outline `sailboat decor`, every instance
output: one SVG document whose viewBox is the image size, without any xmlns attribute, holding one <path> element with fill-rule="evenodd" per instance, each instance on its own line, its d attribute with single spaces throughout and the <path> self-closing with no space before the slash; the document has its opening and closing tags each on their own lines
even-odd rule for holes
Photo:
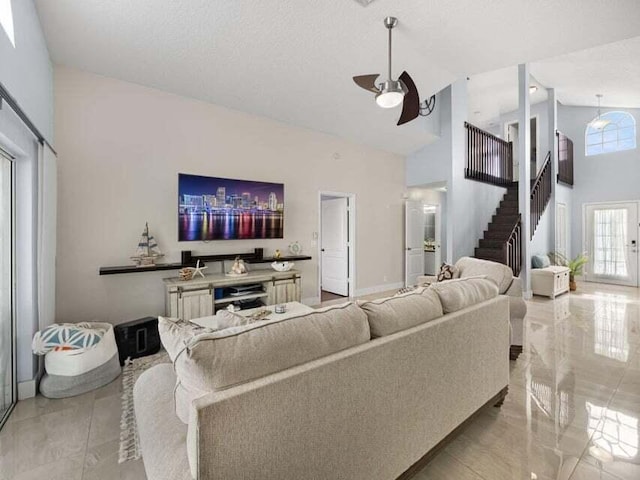
<svg viewBox="0 0 640 480">
<path fill-rule="evenodd" d="M 138 267 L 154 266 L 157 259 L 163 257 L 164 255 L 160 250 L 157 243 L 152 235 L 149 234 L 149 230 L 148 223 L 145 223 L 145 226 L 135 254 L 131 258 Z"/>
</svg>

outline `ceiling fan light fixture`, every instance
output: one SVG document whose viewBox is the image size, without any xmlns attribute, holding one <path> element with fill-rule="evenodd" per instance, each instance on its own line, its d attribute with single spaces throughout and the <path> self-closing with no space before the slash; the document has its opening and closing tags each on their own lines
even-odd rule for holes
<svg viewBox="0 0 640 480">
<path fill-rule="evenodd" d="M 382 108 L 395 108 L 403 102 L 405 91 L 399 81 L 388 80 L 381 85 L 381 91 L 376 96 L 376 103 Z"/>
</svg>

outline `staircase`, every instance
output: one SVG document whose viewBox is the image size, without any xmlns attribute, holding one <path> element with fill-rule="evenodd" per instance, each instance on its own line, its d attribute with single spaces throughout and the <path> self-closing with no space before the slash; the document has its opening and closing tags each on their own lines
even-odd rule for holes
<svg viewBox="0 0 640 480">
<path fill-rule="evenodd" d="M 515 225 L 519 222 L 520 216 L 518 212 L 518 184 L 514 183 L 508 187 L 502 199 L 496 212 L 484 233 L 483 237 L 479 242 L 479 248 L 476 247 L 474 257 L 489 260 L 501 263 L 505 263 L 505 255 L 504 248 L 513 230 Z"/>
<path fill-rule="evenodd" d="M 465 124 L 467 131 L 467 166 L 465 170 L 465 178 L 501 186 L 508 188 L 479 243 L 479 247 L 475 248 L 474 257 L 502 263 L 511 268 L 515 276 L 519 275 L 522 266 L 521 243 L 521 219 L 518 202 L 518 182 L 513 182 L 512 155 L 512 144 L 490 134 L 470 124 Z M 532 237 L 551 197 L 552 188 L 551 167 L 551 156 L 549 152 L 536 178 L 531 181 L 530 207 L 531 211 L 530 233 Z"/>
</svg>

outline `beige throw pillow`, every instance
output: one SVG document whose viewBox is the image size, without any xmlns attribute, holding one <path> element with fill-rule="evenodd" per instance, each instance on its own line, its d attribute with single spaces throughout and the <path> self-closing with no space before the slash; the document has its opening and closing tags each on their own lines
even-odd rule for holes
<svg viewBox="0 0 640 480">
<path fill-rule="evenodd" d="M 229 311 L 225 309 L 217 311 L 215 315 L 191 319 L 190 322 L 191 322 L 214 331 L 221 330 L 232 327 L 236 327 L 249 324 L 250 320 L 246 317 Z"/>
<path fill-rule="evenodd" d="M 193 323 L 175 318 L 159 316 L 158 321 L 158 328 L 162 345 L 167 352 L 171 360 L 175 361 L 176 356 L 183 350 L 188 342 L 195 336 L 208 331 L 203 327 Z"/>
</svg>

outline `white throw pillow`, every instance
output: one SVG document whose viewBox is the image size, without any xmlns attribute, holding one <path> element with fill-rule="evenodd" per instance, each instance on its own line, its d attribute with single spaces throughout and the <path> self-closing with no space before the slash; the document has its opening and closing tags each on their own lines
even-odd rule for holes
<svg viewBox="0 0 640 480">
<path fill-rule="evenodd" d="M 247 317 L 231 312 L 225 309 L 217 311 L 215 315 L 191 319 L 190 322 L 213 331 L 221 330 L 227 328 L 240 326 L 248 324 L 250 321 Z"/>
</svg>

